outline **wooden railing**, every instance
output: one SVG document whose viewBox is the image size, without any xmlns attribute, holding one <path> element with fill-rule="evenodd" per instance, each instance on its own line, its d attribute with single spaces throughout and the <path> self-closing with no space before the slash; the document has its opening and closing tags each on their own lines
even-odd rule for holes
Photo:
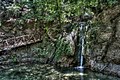
<svg viewBox="0 0 120 80">
<path fill-rule="evenodd" d="M 30 35 L 25 35 L 14 37 L 7 39 L 4 40 L 0 42 L 0 51 L 6 50 L 10 50 L 10 49 L 18 47 L 29 44 L 34 43 L 40 41 L 41 41 L 41 37 L 40 34 L 28 34 Z"/>
</svg>

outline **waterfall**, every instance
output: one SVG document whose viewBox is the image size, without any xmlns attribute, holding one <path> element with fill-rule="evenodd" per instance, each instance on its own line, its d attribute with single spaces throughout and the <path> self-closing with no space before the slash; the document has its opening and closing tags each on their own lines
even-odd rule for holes
<svg viewBox="0 0 120 80">
<path fill-rule="evenodd" d="M 79 42 L 79 49 L 78 56 L 78 60 L 79 64 L 78 62 L 79 66 L 77 67 L 75 68 L 80 70 L 80 71 L 84 68 L 83 63 L 84 59 L 82 58 L 85 56 L 83 56 L 85 53 L 85 28 L 84 28 L 86 23 L 84 22 L 80 22 L 80 25 L 79 30 L 80 34 L 79 37 L 80 35 Z"/>
<path fill-rule="evenodd" d="M 80 25 L 80 31 L 79 29 L 80 33 L 80 43 L 79 54 L 78 52 L 79 56 L 79 60 L 80 64 L 79 68 L 83 68 L 83 57 L 85 49 L 84 45 L 85 47 L 85 39 L 84 28 L 85 22 L 81 22 Z"/>
<path fill-rule="evenodd" d="M 90 26 L 89 25 L 91 18 L 92 20 L 92 15 L 89 14 L 85 12 L 81 18 L 82 18 L 81 22 L 79 24 L 79 46 L 78 57 L 78 61 L 79 63 L 78 64 L 80 65 L 74 68 L 78 70 L 81 72 L 83 72 L 85 67 L 84 66 L 83 64 L 84 60 L 85 50 L 87 45 L 86 44 L 87 40 L 86 42 L 86 34 L 89 29 Z"/>
</svg>

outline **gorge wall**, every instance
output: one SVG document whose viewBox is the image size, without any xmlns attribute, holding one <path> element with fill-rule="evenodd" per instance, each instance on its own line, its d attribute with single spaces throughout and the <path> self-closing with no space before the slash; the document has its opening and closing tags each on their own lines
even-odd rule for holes
<svg viewBox="0 0 120 80">
<path fill-rule="evenodd" d="M 92 70 L 105 73 L 106 74 L 115 75 L 120 77 L 120 5 L 116 5 L 118 6 L 115 6 L 111 8 L 104 10 L 99 14 L 95 17 L 93 21 L 99 22 L 98 25 L 98 29 L 96 35 L 97 33 L 96 38 L 96 42 L 93 44 L 92 49 L 93 50 L 91 54 L 90 54 L 88 58 L 89 58 L 89 63 L 87 64 L 90 64 Z"/>
</svg>

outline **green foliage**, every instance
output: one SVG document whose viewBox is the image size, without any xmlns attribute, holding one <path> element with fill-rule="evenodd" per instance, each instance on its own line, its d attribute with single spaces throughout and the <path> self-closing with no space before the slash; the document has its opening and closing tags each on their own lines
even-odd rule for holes
<svg viewBox="0 0 120 80">
<path fill-rule="evenodd" d="M 95 44 L 99 44 L 99 40 L 97 40 L 101 38 L 99 38 L 100 36 L 101 30 L 101 26 L 105 25 L 102 23 L 104 22 L 98 21 L 94 21 L 96 22 L 93 22 L 89 25 L 91 26 L 87 33 L 88 36 L 90 36 L 86 39 L 88 39 L 87 42 L 88 40 L 88 45 L 90 49 L 91 49 L 95 48 L 93 47 Z M 103 31 L 103 30 L 102 29 L 102 31 Z"/>
<path fill-rule="evenodd" d="M 47 41 L 43 41 L 43 43 L 40 43 L 36 49 L 36 47 L 32 49 L 33 54 L 34 53 L 37 53 L 39 57 L 43 57 L 41 56 L 45 57 L 49 57 L 50 58 L 54 55 L 55 55 L 54 59 L 57 60 L 63 56 L 63 55 L 67 55 L 71 54 L 71 49 L 69 44 L 65 42 L 65 40 L 63 38 L 59 37 L 59 39 L 55 42 L 57 43 L 52 43 Z"/>
<path fill-rule="evenodd" d="M 11 17 L 16 16 L 18 20 L 19 19 L 36 19 L 38 21 L 42 20 L 46 22 L 53 21 L 58 21 L 59 24 L 66 22 L 71 22 L 71 21 L 70 17 L 77 16 L 79 16 L 87 10 L 87 11 L 91 12 L 91 7 L 102 7 L 104 5 L 112 5 L 118 2 L 116 1 L 118 0 L 32 0 L 34 1 L 30 0 L 31 1 L 27 0 L 23 0 L 18 3 L 14 2 L 13 4 L 10 4 L 6 2 L 6 3 L 1 3 L 4 4 L 0 7 L 4 8 L 1 13 L 6 13 L 7 11 L 8 16 L 6 17 Z M 7 7 L 6 5 L 7 4 Z"/>
<path fill-rule="evenodd" d="M 54 46 L 54 44 L 49 42 L 45 40 L 43 42 L 38 44 L 38 46 L 33 48 L 32 51 L 32 52 L 37 54 L 37 56 L 41 58 L 42 57 L 50 57 L 51 53 L 52 55 L 55 49 Z"/>
<path fill-rule="evenodd" d="M 69 44 L 65 42 L 66 41 L 62 38 L 60 36 L 56 43 L 56 47 L 55 54 L 56 54 L 55 59 L 59 59 L 60 58 L 64 55 L 69 55 L 73 52 L 72 51 Z"/>
</svg>

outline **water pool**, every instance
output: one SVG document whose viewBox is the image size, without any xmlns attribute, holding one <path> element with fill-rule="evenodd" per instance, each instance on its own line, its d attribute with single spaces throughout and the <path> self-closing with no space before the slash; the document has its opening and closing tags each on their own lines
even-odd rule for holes
<svg viewBox="0 0 120 80">
<path fill-rule="evenodd" d="M 80 73 L 79 71 L 72 69 L 67 69 L 63 68 L 65 69 L 60 68 L 62 69 L 55 68 L 52 66 L 48 64 L 40 64 L 36 63 L 38 64 L 30 63 L 28 64 L 27 62 L 26 64 L 24 63 L 16 65 L 4 65 L 3 67 L 3 64 L 0 68 L 0 80 L 120 80 L 120 78 L 112 76 L 104 75 L 100 73 L 97 73 L 87 70 L 83 73 Z"/>
</svg>

